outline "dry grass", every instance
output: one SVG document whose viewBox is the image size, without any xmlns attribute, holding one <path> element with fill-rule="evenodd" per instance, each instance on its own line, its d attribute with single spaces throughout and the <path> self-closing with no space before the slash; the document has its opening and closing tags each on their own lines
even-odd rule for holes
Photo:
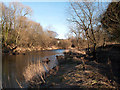
<svg viewBox="0 0 120 90">
<path fill-rule="evenodd" d="M 86 53 L 86 51 L 84 50 L 71 49 L 63 51 L 66 53 L 73 52 L 71 53 L 76 53 L 85 55 Z"/>
<path fill-rule="evenodd" d="M 39 83 L 42 79 L 42 83 L 43 81 L 45 84 L 45 79 L 44 81 L 45 76 L 45 72 L 49 71 L 48 65 L 46 63 L 42 63 L 39 61 L 36 63 L 32 63 L 30 64 L 26 67 L 24 73 L 23 71 L 23 75 L 24 77 L 26 82 L 32 82 L 36 83 L 36 81 L 34 81 L 34 79 L 35 77 L 38 81 Z M 44 77 L 43 78 L 43 76 L 44 76 Z"/>
</svg>

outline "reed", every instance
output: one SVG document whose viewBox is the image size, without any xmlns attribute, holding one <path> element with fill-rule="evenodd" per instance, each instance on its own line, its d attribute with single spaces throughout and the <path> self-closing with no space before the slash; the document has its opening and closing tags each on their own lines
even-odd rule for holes
<svg viewBox="0 0 120 90">
<path fill-rule="evenodd" d="M 45 83 L 45 73 L 49 71 L 48 64 L 40 62 L 40 60 L 35 63 L 32 63 L 28 64 L 27 68 L 26 66 L 24 73 L 23 71 L 23 75 L 24 77 L 26 82 L 29 82 L 34 84 L 41 83 L 39 82 Z"/>
</svg>

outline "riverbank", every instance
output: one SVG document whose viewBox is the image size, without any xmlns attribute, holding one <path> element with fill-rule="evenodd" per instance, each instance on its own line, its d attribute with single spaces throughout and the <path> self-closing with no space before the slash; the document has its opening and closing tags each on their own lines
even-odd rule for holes
<svg viewBox="0 0 120 90">
<path fill-rule="evenodd" d="M 42 88 L 107 88 L 118 89 L 120 86 L 116 81 L 114 78 L 113 72 L 111 70 L 111 66 L 110 68 L 109 64 L 102 63 L 98 63 L 98 62 L 92 60 L 92 56 L 87 55 L 84 50 L 80 51 L 76 50 L 75 49 L 73 50 L 68 50 L 64 53 L 64 57 L 62 56 L 58 56 L 59 67 L 59 71 L 58 72 L 54 72 L 49 76 L 45 78 L 46 82 L 46 83 L 41 85 L 37 84 L 35 84 L 35 87 L 39 86 L 40 88 L 44 87 Z"/>
<path fill-rule="evenodd" d="M 43 48 L 39 46 L 35 47 L 23 47 L 13 46 L 9 46 L 8 44 L 8 46 L 2 49 L 2 54 L 5 55 L 3 54 L 16 55 L 23 54 L 24 55 L 28 52 L 36 51 L 49 50 L 54 50 L 61 49 L 63 48 L 52 46 L 53 47 L 49 47 Z"/>
</svg>

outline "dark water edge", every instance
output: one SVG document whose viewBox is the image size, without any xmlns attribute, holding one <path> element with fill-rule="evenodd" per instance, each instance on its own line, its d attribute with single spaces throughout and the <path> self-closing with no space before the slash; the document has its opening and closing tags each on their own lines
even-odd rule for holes
<svg viewBox="0 0 120 90">
<path fill-rule="evenodd" d="M 51 51 L 60 50 L 64 50 L 66 49 L 61 49 L 57 48 L 59 49 L 52 49 L 48 50 L 50 49 L 38 50 L 33 50 L 29 51 L 27 50 L 19 52 L 20 51 L 15 51 L 7 50 L 7 51 L 3 49 L 2 52 L 2 56 L 5 55 L 24 55 L 28 53 L 36 52 L 47 51 Z"/>
<path fill-rule="evenodd" d="M 19 86 L 17 82 L 16 81 L 16 80 L 20 82 L 22 86 L 23 85 L 25 88 L 26 86 L 24 82 L 24 80 L 23 73 L 27 65 L 31 62 L 35 62 L 40 60 L 44 60 L 45 58 L 49 58 L 51 61 L 52 64 L 52 60 L 56 60 L 56 55 L 60 55 L 62 54 L 63 56 L 64 49 L 58 49 L 56 50 L 47 50 L 37 51 L 27 52 L 24 56 L 23 54 L 17 55 L 6 55 L 6 54 L 2 56 L 2 81 L 3 87 L 8 88 L 19 88 Z"/>
</svg>

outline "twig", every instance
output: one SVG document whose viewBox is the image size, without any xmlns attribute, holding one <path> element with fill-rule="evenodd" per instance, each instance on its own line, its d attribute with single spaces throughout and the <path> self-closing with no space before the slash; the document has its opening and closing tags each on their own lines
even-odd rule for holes
<svg viewBox="0 0 120 90">
<path fill-rule="evenodd" d="M 43 77 L 42 76 L 41 74 L 41 78 L 45 84 L 45 81 Z"/>
<path fill-rule="evenodd" d="M 16 80 L 16 81 L 20 88 L 23 88 L 21 84 L 19 83 L 17 79 Z"/>
<path fill-rule="evenodd" d="M 85 70 L 85 66 L 84 57 L 81 57 L 82 62 L 83 66 L 83 72 Z"/>
</svg>

